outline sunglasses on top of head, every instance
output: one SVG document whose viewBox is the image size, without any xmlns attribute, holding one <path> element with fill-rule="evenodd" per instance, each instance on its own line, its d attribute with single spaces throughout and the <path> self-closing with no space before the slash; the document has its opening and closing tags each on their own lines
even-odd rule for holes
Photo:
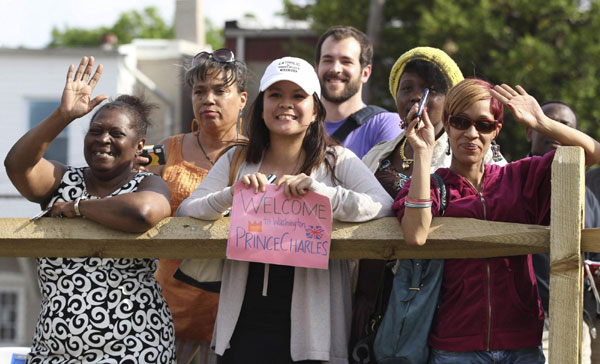
<svg viewBox="0 0 600 364">
<path fill-rule="evenodd" d="M 483 133 L 488 133 L 493 132 L 496 128 L 498 123 L 496 120 L 482 119 L 472 120 L 463 116 L 459 116 L 451 115 L 449 118 L 449 124 L 454 128 L 460 130 L 466 130 L 473 125 L 478 132 Z"/>
<path fill-rule="evenodd" d="M 235 61 L 234 53 L 230 50 L 226 48 L 222 48 L 217 50 L 213 52 L 209 52 L 203 51 L 195 55 L 192 61 L 192 67 L 194 67 L 201 63 L 205 62 L 211 58 L 218 62 L 223 63 L 230 63 Z"/>
</svg>

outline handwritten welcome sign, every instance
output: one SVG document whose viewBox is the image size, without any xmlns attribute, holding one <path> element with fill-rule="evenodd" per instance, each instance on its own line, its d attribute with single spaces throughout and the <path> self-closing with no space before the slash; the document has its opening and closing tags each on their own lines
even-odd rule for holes
<svg viewBox="0 0 600 364">
<path fill-rule="evenodd" d="M 235 191 L 231 213 L 231 219 L 226 256 L 230 259 L 312 268 L 327 269 L 329 257 L 332 220 L 332 213 L 330 201 L 327 197 L 310 191 L 302 198 L 286 198 L 282 186 L 277 192 L 274 185 L 268 185 L 265 192 L 254 193 L 254 189 L 246 187 L 239 181 L 234 186 Z"/>
</svg>

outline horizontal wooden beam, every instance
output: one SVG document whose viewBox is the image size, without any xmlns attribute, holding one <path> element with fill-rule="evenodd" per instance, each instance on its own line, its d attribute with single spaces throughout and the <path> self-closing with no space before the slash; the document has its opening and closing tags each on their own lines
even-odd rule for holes
<svg viewBox="0 0 600 364">
<path fill-rule="evenodd" d="M 582 230 L 581 239 L 581 250 L 585 252 L 600 252 L 600 228 L 590 228 Z"/>
<path fill-rule="evenodd" d="M 33 222 L 20 218 L 0 218 L 0 257 L 25 257 L 48 256 L 74 257 L 83 256 L 109 257 L 208 258 L 224 257 L 230 219 L 225 218 L 215 221 L 203 221 L 190 218 L 167 218 L 145 233 L 124 233 L 109 229 L 85 219 L 69 219 L 43 218 Z M 344 258 L 473 258 L 518 255 L 532 253 L 548 252 L 550 232 L 548 227 L 532 225 L 502 223 L 463 218 L 434 218 L 428 243 L 422 247 L 409 247 L 404 244 L 402 231 L 397 219 L 390 217 L 359 224 L 333 222 L 331 258 L 337 259 Z"/>
</svg>

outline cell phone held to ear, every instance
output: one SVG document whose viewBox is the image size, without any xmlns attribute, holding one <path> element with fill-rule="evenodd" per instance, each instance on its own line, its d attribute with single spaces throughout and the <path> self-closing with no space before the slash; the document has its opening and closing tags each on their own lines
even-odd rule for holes
<svg viewBox="0 0 600 364">
<path fill-rule="evenodd" d="M 164 165 L 166 162 L 166 155 L 163 144 L 158 144 L 156 145 L 148 145 L 144 147 L 142 151 L 141 156 L 149 159 L 149 163 L 143 165 L 146 167 L 149 166 L 153 166 Z"/>
</svg>

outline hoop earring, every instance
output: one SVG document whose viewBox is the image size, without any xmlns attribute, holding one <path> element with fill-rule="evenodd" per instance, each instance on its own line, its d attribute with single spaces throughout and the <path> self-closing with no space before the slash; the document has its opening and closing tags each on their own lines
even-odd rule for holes
<svg viewBox="0 0 600 364">
<path fill-rule="evenodd" d="M 199 136 L 198 135 L 200 131 L 200 125 L 197 119 L 193 119 L 191 123 L 191 131 L 195 136 Z"/>
<path fill-rule="evenodd" d="M 238 114 L 238 117 L 236 123 L 236 131 L 238 135 L 241 134 L 242 116 L 242 111 L 240 110 Z"/>
<path fill-rule="evenodd" d="M 449 138 L 448 136 L 447 144 L 448 142 L 448 147 L 446 151 L 446 155 L 450 156 L 451 155 L 451 151 Z"/>
<path fill-rule="evenodd" d="M 502 160 L 504 158 L 503 157 L 500 151 L 500 145 L 494 140 L 493 140 L 490 147 L 492 151 L 492 159 L 494 162 L 498 162 Z"/>
</svg>

